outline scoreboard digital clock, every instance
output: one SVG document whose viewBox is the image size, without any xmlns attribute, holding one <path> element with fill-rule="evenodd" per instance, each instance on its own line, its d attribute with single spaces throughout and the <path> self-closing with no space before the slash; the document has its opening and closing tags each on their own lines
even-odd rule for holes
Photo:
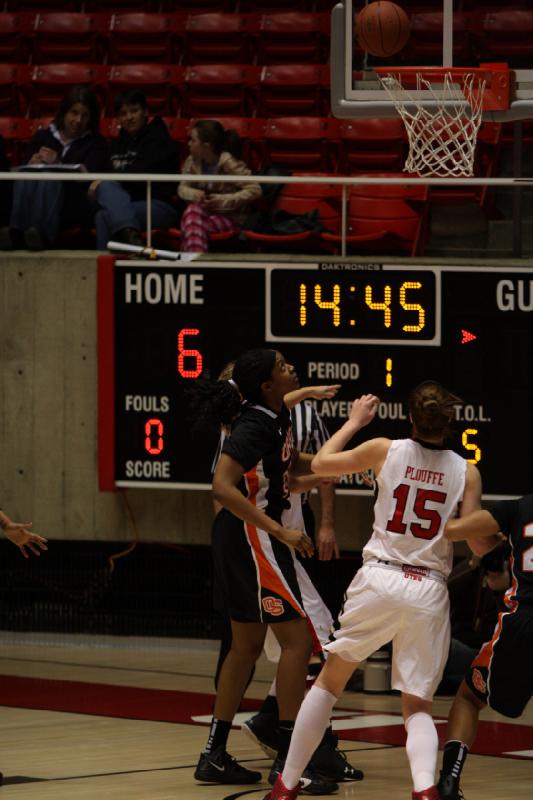
<svg viewBox="0 0 533 800">
<path fill-rule="evenodd" d="M 533 424 L 530 420 L 533 395 L 533 270 L 526 268 L 381 265 L 361 264 L 286 264 L 119 261 L 107 256 L 99 258 L 99 464 L 101 488 L 127 487 L 176 488 L 209 488 L 211 480 L 211 465 L 217 437 L 192 433 L 194 410 L 187 402 L 187 387 L 202 374 L 215 378 L 228 362 L 250 347 L 266 346 L 280 350 L 297 369 L 301 385 L 341 383 L 343 387 L 335 398 L 315 403 L 331 433 L 348 417 L 351 401 L 362 393 L 373 392 L 382 399 L 376 419 L 355 441 L 371 436 L 404 437 L 410 434 L 407 406 L 408 392 L 422 380 L 436 378 L 462 398 L 465 404 L 457 406 L 454 436 L 449 445 L 481 469 L 485 497 L 514 496 L 532 491 L 530 475 L 517 469 L 533 451 Z M 351 492 L 369 492 L 357 476 L 344 476 L 339 487 Z"/>
</svg>

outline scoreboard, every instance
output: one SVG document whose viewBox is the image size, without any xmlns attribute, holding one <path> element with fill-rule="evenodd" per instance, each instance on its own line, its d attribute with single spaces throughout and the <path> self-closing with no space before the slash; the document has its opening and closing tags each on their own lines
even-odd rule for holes
<svg viewBox="0 0 533 800">
<path fill-rule="evenodd" d="M 217 437 L 193 432 L 194 410 L 187 399 L 187 388 L 200 374 L 216 378 L 223 367 L 247 348 L 267 346 L 279 350 L 296 368 L 302 385 L 340 383 L 342 387 L 335 399 L 314 402 L 331 433 L 348 417 L 351 401 L 364 393 L 375 393 L 381 401 L 376 418 L 353 442 L 376 436 L 398 438 L 410 436 L 407 402 L 408 392 L 422 380 L 436 379 L 464 400 L 457 408 L 451 447 L 480 468 L 485 497 L 517 496 L 533 490 L 533 480 L 527 467 L 533 448 L 533 271 L 527 267 L 421 266 L 357 263 L 256 263 L 116 261 L 108 256 L 99 258 L 99 464 L 101 488 L 209 488 L 211 480 L 211 465 Z M 343 476 L 339 490 L 369 493 L 358 475 Z"/>
</svg>

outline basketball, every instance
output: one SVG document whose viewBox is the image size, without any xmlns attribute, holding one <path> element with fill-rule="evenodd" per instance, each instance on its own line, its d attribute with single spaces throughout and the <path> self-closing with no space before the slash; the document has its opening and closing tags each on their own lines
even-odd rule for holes
<svg viewBox="0 0 533 800">
<path fill-rule="evenodd" d="M 409 37 L 410 27 L 409 19 L 405 11 L 395 3 L 384 0 L 379 0 L 364 7 L 356 16 L 356 35 L 361 48 L 374 56 L 386 58 L 400 51 L 405 45 Z"/>
</svg>

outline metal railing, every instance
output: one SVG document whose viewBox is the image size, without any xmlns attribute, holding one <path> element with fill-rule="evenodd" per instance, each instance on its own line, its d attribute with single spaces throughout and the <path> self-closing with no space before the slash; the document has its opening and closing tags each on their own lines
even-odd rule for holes
<svg viewBox="0 0 533 800">
<path fill-rule="evenodd" d="M 349 187 L 359 185 L 425 185 L 437 187 L 456 186 L 476 187 L 485 185 L 490 188 L 511 187 L 517 191 L 533 185 L 533 178 L 461 178 L 457 177 L 449 178 L 398 176 L 384 176 L 374 177 L 366 175 L 350 176 L 273 176 L 251 175 L 248 180 L 262 185 L 275 184 L 337 185 L 342 187 L 341 200 L 341 255 L 346 257 L 347 215 Z M 152 247 L 152 225 L 151 202 L 153 183 L 173 183 L 178 185 L 181 181 L 203 183 L 243 183 L 243 176 L 228 175 L 154 174 L 68 172 L 24 171 L 16 171 L 9 172 L 0 172 L 0 181 L 56 181 L 89 183 L 93 181 L 146 182 L 147 217 L 146 226 L 148 248 Z M 513 220 L 515 228 L 515 241 L 522 239 L 516 231 L 516 226 L 521 226 L 521 219 L 515 216 Z"/>
</svg>

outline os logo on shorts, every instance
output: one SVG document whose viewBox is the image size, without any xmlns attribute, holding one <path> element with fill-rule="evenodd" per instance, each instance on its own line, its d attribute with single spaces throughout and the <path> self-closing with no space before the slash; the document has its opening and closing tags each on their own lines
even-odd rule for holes
<svg viewBox="0 0 533 800">
<path fill-rule="evenodd" d="M 271 596 L 266 596 L 268 597 L 263 598 L 262 603 L 264 611 L 271 615 L 276 616 L 281 616 L 284 612 L 284 608 L 282 600 Z"/>
<path fill-rule="evenodd" d="M 477 668 L 473 670 L 472 677 L 472 683 L 476 690 L 483 694 L 485 694 L 487 690 L 487 686 L 485 681 L 480 671 Z"/>
</svg>

